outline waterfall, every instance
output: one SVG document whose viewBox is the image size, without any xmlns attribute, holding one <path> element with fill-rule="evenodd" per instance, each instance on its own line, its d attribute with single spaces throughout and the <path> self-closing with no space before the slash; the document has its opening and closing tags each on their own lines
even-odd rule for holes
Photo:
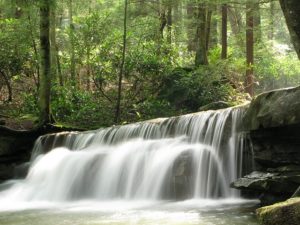
<svg viewBox="0 0 300 225">
<path fill-rule="evenodd" d="M 0 199 L 10 201 L 48 201 L 59 202 L 89 199 L 97 201 L 118 199 L 133 200 L 185 199 L 190 198 L 229 198 L 238 197 L 239 193 L 229 187 L 231 182 L 241 176 L 242 165 L 243 135 L 238 134 L 238 128 L 240 124 L 243 108 L 231 108 L 222 110 L 203 112 L 165 119 L 159 119 L 133 124 L 86 132 L 74 132 L 43 136 L 38 139 L 32 152 L 31 165 L 28 175 L 24 180 L 15 181 L 13 185 L 0 193 Z"/>
</svg>

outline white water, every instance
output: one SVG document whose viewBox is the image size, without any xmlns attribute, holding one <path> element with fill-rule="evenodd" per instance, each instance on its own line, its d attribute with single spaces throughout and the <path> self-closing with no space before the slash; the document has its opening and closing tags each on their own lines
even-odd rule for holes
<svg viewBox="0 0 300 225">
<path fill-rule="evenodd" d="M 234 198 L 240 194 L 236 191 L 229 188 L 229 184 L 241 175 L 242 149 L 242 136 L 237 133 L 242 109 L 227 109 L 219 111 L 210 111 L 173 118 L 158 120 L 89 132 L 61 134 L 40 138 L 37 142 L 33 152 L 31 168 L 26 179 L 15 181 L 13 185 L 0 193 L 0 200 L 3 204 L 15 202 L 73 202 L 81 200 L 103 201 L 112 200 L 162 200 L 177 197 L 176 181 L 183 178 L 187 194 L 186 198 L 203 199 Z M 46 146 L 51 151 L 44 154 Z"/>
</svg>

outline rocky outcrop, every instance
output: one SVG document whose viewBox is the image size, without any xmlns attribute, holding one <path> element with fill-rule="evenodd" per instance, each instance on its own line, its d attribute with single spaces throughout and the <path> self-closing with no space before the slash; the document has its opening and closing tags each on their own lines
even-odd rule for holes
<svg viewBox="0 0 300 225">
<path fill-rule="evenodd" d="M 294 88 L 282 89 L 268 92 L 257 96 L 251 103 L 243 119 L 244 127 L 245 130 L 256 130 L 268 128 L 281 127 L 291 125 L 300 124 L 300 86 Z"/>
<path fill-rule="evenodd" d="M 262 205 L 269 205 L 286 199 L 293 195 L 293 194 L 297 189 L 300 185 L 300 166 L 285 166 L 274 169 L 270 169 L 265 172 L 254 171 L 250 174 L 243 177 L 232 183 L 232 187 L 242 190 L 246 191 L 250 194 L 255 195 L 260 197 Z"/>
<path fill-rule="evenodd" d="M 300 198 L 293 198 L 283 202 L 279 203 L 269 206 L 264 207 L 257 210 L 256 212 L 259 220 L 262 225 L 299 225 L 300 223 Z"/>
<path fill-rule="evenodd" d="M 251 141 L 251 149 L 248 147 L 248 154 L 252 155 L 254 162 L 254 167 L 256 171 L 232 183 L 232 187 L 240 189 L 246 193 L 261 198 L 262 205 L 266 205 L 285 200 L 292 196 L 293 194 L 300 185 L 300 93 L 300 85 L 299 87 L 277 90 L 261 94 L 252 101 L 245 113 L 243 117 L 243 123 L 242 130 L 248 133 L 249 138 Z"/>
<path fill-rule="evenodd" d="M 28 165 L 23 165 L 30 160 L 31 152 L 33 148 L 34 143 L 39 136 L 46 134 L 55 132 L 59 132 L 67 130 L 72 130 L 74 129 L 59 127 L 51 126 L 45 127 L 41 127 L 30 130 L 16 130 L 0 125 L 0 182 L 10 179 L 14 177 L 22 177 L 26 175 Z"/>
</svg>

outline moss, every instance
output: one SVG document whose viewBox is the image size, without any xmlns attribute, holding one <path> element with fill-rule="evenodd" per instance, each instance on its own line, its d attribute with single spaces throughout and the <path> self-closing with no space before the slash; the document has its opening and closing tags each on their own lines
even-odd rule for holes
<svg viewBox="0 0 300 225">
<path fill-rule="evenodd" d="M 300 198 L 292 198 L 284 202 L 278 203 L 277 203 L 273 205 L 264 207 L 261 208 L 256 211 L 259 221 L 262 225 L 299 225 L 300 223 Z"/>
</svg>

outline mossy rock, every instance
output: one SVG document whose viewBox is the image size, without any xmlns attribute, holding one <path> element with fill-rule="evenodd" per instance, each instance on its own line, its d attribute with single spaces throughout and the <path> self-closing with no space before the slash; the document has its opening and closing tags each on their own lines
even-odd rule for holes
<svg viewBox="0 0 300 225">
<path fill-rule="evenodd" d="M 249 108 L 246 112 L 243 119 L 244 127 L 245 130 L 255 130 L 263 128 L 281 127 L 289 125 L 300 124 L 300 85 L 299 87 L 276 90 L 258 95 L 251 103 Z"/>
<path fill-rule="evenodd" d="M 258 217 L 260 224 L 265 225 L 299 225 L 300 223 L 300 198 L 292 198 L 284 202 L 278 203 L 277 203 L 273 205 L 264 207 L 257 209 L 256 213 Z"/>
</svg>

